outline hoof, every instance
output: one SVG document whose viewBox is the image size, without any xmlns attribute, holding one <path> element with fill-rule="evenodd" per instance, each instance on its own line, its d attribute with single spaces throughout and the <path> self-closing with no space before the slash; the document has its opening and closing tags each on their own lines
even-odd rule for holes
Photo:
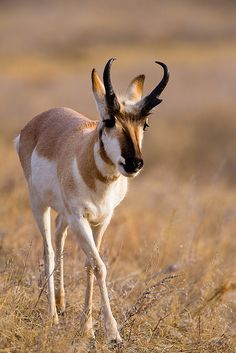
<svg viewBox="0 0 236 353">
<path fill-rule="evenodd" d="M 57 309 L 58 315 L 62 317 L 65 316 L 65 307 L 60 307 L 62 308 L 57 307 Z"/>
<path fill-rule="evenodd" d="M 89 339 L 95 340 L 95 333 L 93 329 L 93 328 L 88 329 L 84 328 L 85 329 L 81 329 L 81 336 L 84 337 L 91 338 Z"/>
<path fill-rule="evenodd" d="M 93 339 L 95 339 L 95 335 L 92 324 L 92 317 L 89 317 L 89 318 L 84 314 L 82 314 L 80 322 L 80 330 L 81 336 L 85 336 L 89 337 Z"/>
<path fill-rule="evenodd" d="M 59 319 L 57 314 L 56 314 L 51 318 L 51 322 L 52 326 L 58 325 L 59 323 Z"/>
<path fill-rule="evenodd" d="M 109 346 L 111 349 L 120 348 L 122 346 L 123 342 L 119 334 L 118 335 L 114 340 L 114 338 L 109 340 Z"/>
<path fill-rule="evenodd" d="M 115 346 L 119 345 L 122 343 L 122 339 L 119 333 L 117 326 L 117 324 L 114 318 L 113 317 L 111 321 L 106 323 L 105 326 L 107 339 L 110 345 Z"/>
<path fill-rule="evenodd" d="M 116 346 L 122 344 L 122 342 L 123 342 L 121 337 L 120 336 L 119 332 L 117 331 L 116 333 L 109 337 L 108 336 L 109 345 L 110 345 L 113 346 L 111 345 Z"/>
<path fill-rule="evenodd" d="M 59 314 L 59 315 L 63 316 L 65 312 L 65 295 L 62 295 L 56 294 L 56 304 L 57 310 Z"/>
</svg>

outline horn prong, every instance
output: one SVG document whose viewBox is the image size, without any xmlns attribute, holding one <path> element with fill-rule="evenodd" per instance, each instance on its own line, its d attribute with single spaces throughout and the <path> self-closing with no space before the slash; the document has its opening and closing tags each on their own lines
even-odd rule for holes
<svg viewBox="0 0 236 353">
<path fill-rule="evenodd" d="M 157 86 L 155 87 L 151 93 L 143 98 L 139 103 L 139 104 L 141 108 L 141 114 L 144 115 L 148 114 L 152 108 L 153 109 L 156 106 L 162 102 L 162 100 L 158 98 L 166 86 L 169 80 L 169 71 L 167 65 L 162 62 L 158 61 L 154 62 L 158 64 L 163 68 L 164 72 L 163 76 L 161 80 Z"/>
</svg>

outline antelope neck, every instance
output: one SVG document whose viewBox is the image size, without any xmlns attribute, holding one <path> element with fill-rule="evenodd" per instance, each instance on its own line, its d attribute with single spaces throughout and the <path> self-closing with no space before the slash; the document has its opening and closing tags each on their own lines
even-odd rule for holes
<svg viewBox="0 0 236 353">
<path fill-rule="evenodd" d="M 120 175 L 119 171 L 118 171 L 116 166 L 109 157 L 105 149 L 104 144 L 102 140 L 102 129 L 100 129 L 98 134 L 99 136 L 98 140 L 95 142 L 94 147 L 94 159 L 96 167 L 100 175 L 99 176 L 99 180 L 107 184 L 112 182 L 118 179 Z"/>
</svg>

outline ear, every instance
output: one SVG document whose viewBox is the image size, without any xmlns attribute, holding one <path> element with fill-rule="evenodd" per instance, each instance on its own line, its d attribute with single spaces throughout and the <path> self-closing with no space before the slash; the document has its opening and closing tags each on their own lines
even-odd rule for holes
<svg viewBox="0 0 236 353">
<path fill-rule="evenodd" d="M 142 98 L 144 81 L 145 79 L 145 75 L 140 75 L 138 76 L 132 80 L 127 90 L 126 94 L 126 98 L 131 101 L 136 102 L 140 100 Z"/>
<path fill-rule="evenodd" d="M 97 106 L 99 112 L 102 118 L 103 118 L 104 115 L 106 111 L 106 110 L 105 89 L 103 84 L 98 75 L 95 69 L 93 69 L 92 72 L 91 76 L 92 80 L 92 88 L 95 99 Z"/>
</svg>

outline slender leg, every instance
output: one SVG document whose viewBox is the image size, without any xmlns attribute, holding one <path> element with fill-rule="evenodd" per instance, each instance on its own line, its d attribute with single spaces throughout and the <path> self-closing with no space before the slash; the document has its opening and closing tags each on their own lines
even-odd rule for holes
<svg viewBox="0 0 236 353">
<path fill-rule="evenodd" d="M 87 280 L 85 296 L 84 308 L 82 313 L 80 322 L 81 330 L 82 335 L 90 335 L 95 338 L 94 334 L 92 320 L 92 299 L 93 289 L 94 277 L 93 270 L 87 258 L 86 257 L 85 266 L 87 274 Z"/>
<path fill-rule="evenodd" d="M 48 282 L 48 291 L 49 309 L 50 315 L 54 324 L 58 324 L 58 318 L 55 301 L 54 278 L 53 272 L 55 267 L 54 258 L 54 253 L 51 241 L 50 217 L 50 208 L 40 204 L 33 196 L 31 200 L 32 202 L 32 208 L 33 214 L 39 229 L 43 237 L 44 249 L 45 272 L 46 278 Z"/>
<path fill-rule="evenodd" d="M 69 221 L 71 228 L 76 235 L 78 239 L 80 245 L 82 249 L 85 253 L 96 277 L 100 289 L 101 297 L 101 301 L 102 311 L 104 319 L 105 328 L 108 340 L 114 342 L 121 342 L 121 338 L 118 331 L 116 322 L 112 314 L 108 294 L 106 284 L 106 268 L 100 256 L 94 240 L 92 231 L 90 226 L 88 222 L 85 218 L 81 217 L 70 217 Z"/>
<path fill-rule="evenodd" d="M 92 324 L 92 302 L 93 292 L 94 276 L 92 267 L 89 262 L 87 257 L 86 259 L 85 266 L 85 267 L 87 274 L 87 282 L 85 295 L 85 299 L 84 308 L 81 318 L 81 328 L 82 334 L 89 334 L 93 336 L 94 338 L 94 334 Z M 110 223 L 111 215 L 103 222 L 103 223 L 95 227 L 93 227 L 93 237 L 98 250 L 99 251 L 103 235 L 109 223 Z"/>
<path fill-rule="evenodd" d="M 63 215 L 58 215 L 55 221 L 55 231 L 56 253 L 56 269 L 55 274 L 56 296 L 56 303 L 59 313 L 63 314 L 65 310 L 65 298 L 64 281 L 63 258 L 63 253 L 65 241 L 67 235 L 67 231 L 68 225 Z"/>
</svg>

